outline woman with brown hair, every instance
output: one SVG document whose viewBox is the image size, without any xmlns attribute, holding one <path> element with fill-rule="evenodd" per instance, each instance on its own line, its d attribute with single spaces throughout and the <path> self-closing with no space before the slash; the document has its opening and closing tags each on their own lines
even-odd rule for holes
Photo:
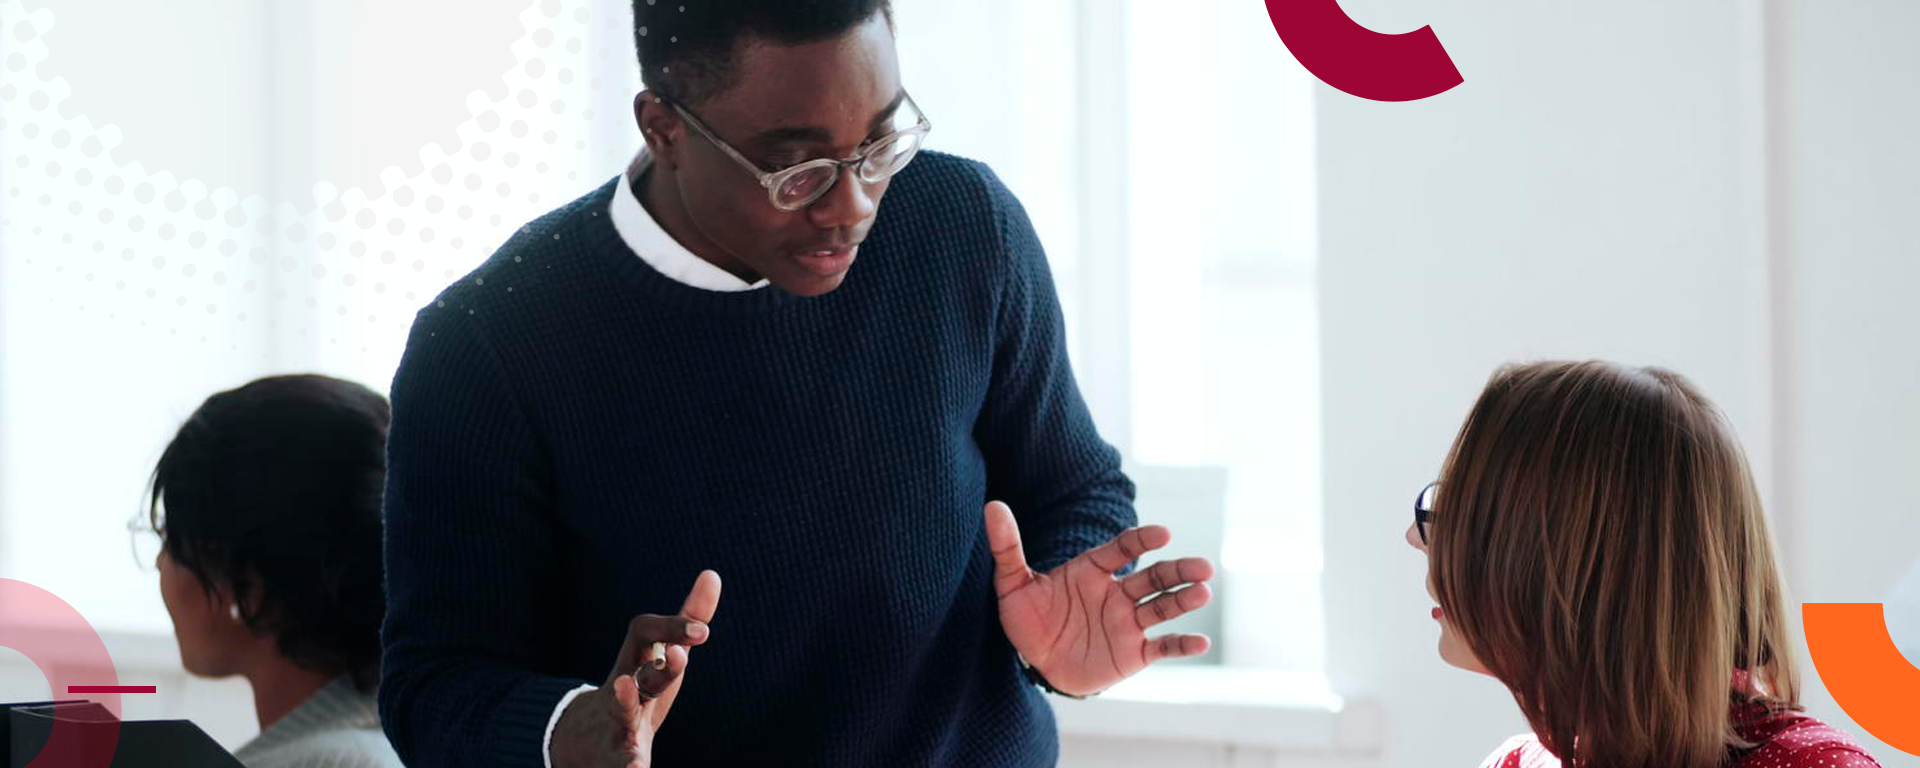
<svg viewBox="0 0 1920 768">
<path fill-rule="evenodd" d="M 1689 381 L 1669 371 L 1593 362 L 1550 362 L 1509 367 L 1496 372 L 1462 426 L 1438 480 L 1420 494 L 1406 540 L 1429 557 L 1428 584 L 1441 630 L 1439 655 L 1454 666 L 1491 675 L 1508 686 L 1534 733 L 1508 741 L 1488 758 L 1486 767 L 1513 768 L 1566 765 L 1572 768 L 1871 768 L 1879 765 L 1854 739 L 1802 713 L 1782 590 L 1767 522 L 1742 452 L 1723 416 Z"/>
</svg>

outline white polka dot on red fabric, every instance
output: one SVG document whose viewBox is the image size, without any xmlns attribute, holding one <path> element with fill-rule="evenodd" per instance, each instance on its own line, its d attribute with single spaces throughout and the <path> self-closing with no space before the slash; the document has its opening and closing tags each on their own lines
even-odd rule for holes
<svg viewBox="0 0 1920 768">
<path fill-rule="evenodd" d="M 1883 768 L 1864 748 L 1842 731 L 1802 714 L 1784 713 L 1778 718 L 1765 718 L 1755 721 L 1740 720 L 1742 735 L 1760 745 L 1727 768 Z M 1557 768 L 1560 764 L 1532 735 L 1524 735 L 1513 739 L 1489 756 L 1482 768 Z"/>
</svg>

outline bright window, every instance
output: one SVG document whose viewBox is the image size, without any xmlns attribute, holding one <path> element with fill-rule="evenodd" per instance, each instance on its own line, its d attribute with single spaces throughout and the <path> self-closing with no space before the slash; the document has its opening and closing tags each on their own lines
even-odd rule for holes
<svg viewBox="0 0 1920 768">
<path fill-rule="evenodd" d="M 1176 547 L 1217 551 L 1227 571 L 1212 621 L 1187 624 L 1225 636 L 1217 661 L 1316 673 L 1322 665 L 1320 443 L 1313 80 L 1278 43 L 1262 5 L 1221 0 L 1168 5 L 1127 0 L 993 0 L 961 6 L 932 0 L 898 0 L 904 77 L 937 125 L 929 146 L 987 160 L 1023 201 L 1049 253 L 1065 307 L 1078 379 L 1105 436 L 1121 447 L 1142 486 L 1142 517 L 1174 526 Z"/>
</svg>

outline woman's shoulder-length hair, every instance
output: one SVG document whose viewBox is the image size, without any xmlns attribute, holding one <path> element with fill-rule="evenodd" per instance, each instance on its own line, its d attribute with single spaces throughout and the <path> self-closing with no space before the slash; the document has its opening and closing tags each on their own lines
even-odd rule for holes
<svg viewBox="0 0 1920 768">
<path fill-rule="evenodd" d="M 1570 766 L 1714 766 L 1745 744 L 1734 731 L 1733 703 L 1758 701 L 1770 709 L 1798 708 L 1798 687 L 1774 547 L 1751 473 L 1727 420 L 1688 380 L 1670 371 L 1597 362 L 1545 362 L 1505 367 L 1494 374 L 1462 427 L 1444 465 L 1429 530 L 1430 574 L 1438 601 L 1463 641 L 1513 694 L 1542 743 Z"/>
</svg>

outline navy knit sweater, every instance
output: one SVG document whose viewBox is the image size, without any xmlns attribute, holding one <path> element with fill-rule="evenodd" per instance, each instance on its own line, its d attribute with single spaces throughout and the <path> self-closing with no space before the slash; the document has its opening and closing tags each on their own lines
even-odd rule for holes
<svg viewBox="0 0 1920 768">
<path fill-rule="evenodd" d="M 1057 760 L 1057 738 L 1049 706 L 1024 680 L 998 619 L 981 506 L 991 498 L 1011 503 L 1034 568 L 1045 571 L 1133 525 L 1133 487 L 1091 422 L 1068 365 L 1061 317 L 1045 257 L 1021 205 L 983 164 L 927 151 L 893 181 L 860 256 L 839 290 L 809 299 L 770 288 L 734 293 L 699 290 L 665 278 L 628 250 L 608 219 L 612 182 L 532 223 L 418 314 L 394 386 L 386 505 L 388 604 L 380 707 L 389 738 L 408 765 L 451 768 L 541 766 L 542 735 L 558 699 L 574 686 L 605 681 L 632 615 L 676 612 L 700 569 L 716 569 L 726 582 L 709 642 L 693 651 L 684 689 L 654 744 L 660 768 L 708 766 L 1048 766 Z"/>
</svg>

